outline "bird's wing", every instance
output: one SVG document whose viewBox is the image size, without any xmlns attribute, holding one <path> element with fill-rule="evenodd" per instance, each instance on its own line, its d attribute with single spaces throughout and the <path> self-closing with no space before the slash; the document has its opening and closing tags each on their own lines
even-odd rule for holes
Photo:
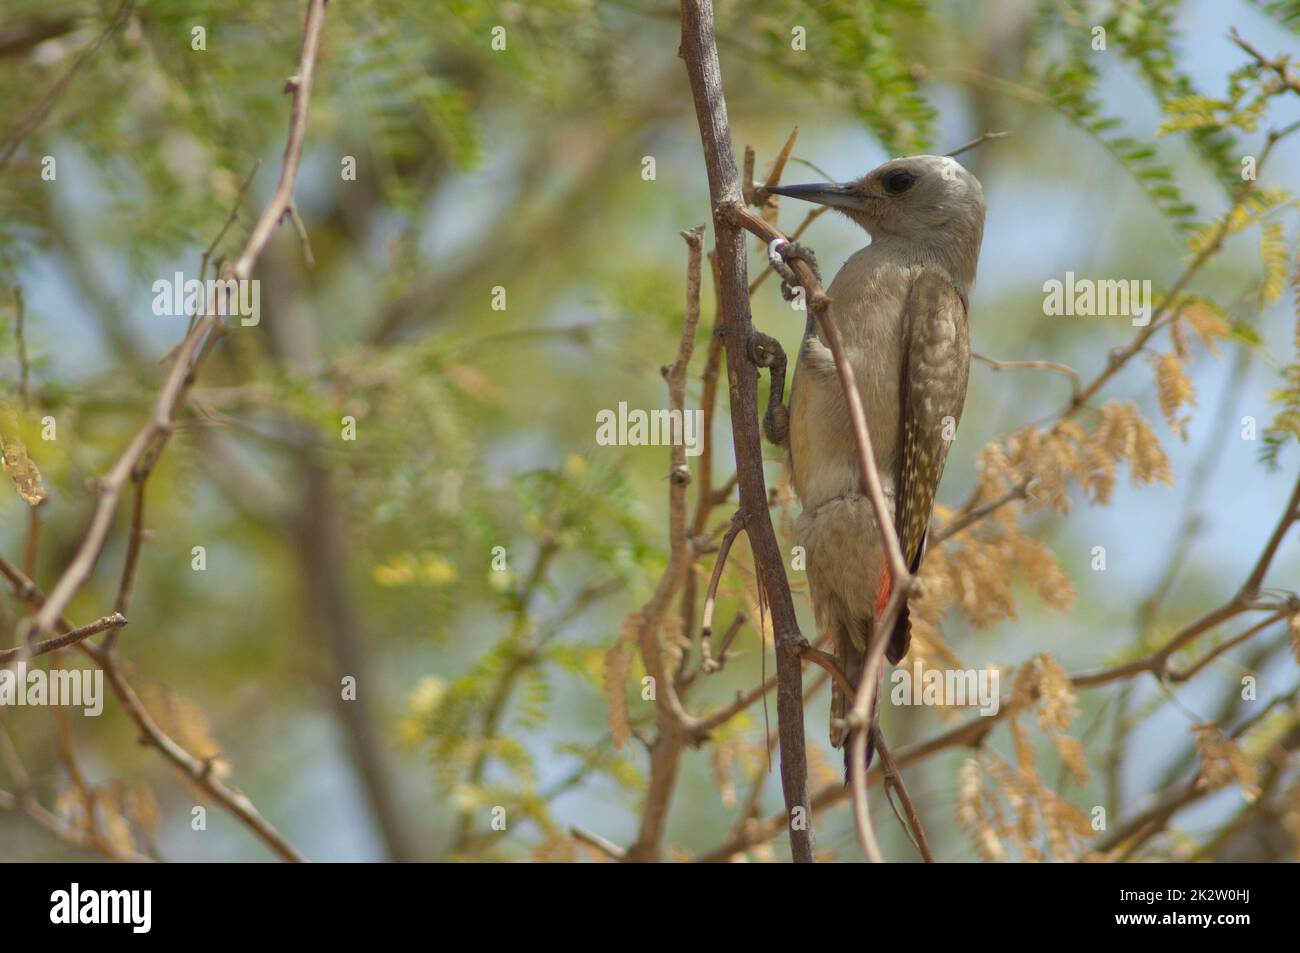
<svg viewBox="0 0 1300 953">
<path fill-rule="evenodd" d="M 912 282 L 904 312 L 904 343 L 900 390 L 900 450 L 896 466 L 896 522 L 900 545 L 910 571 L 915 572 L 920 564 L 937 489 L 965 402 L 969 370 L 970 354 L 967 306 L 965 299 L 943 271 L 923 267 Z M 905 606 L 891 639 L 888 655 L 893 663 L 905 656 L 910 639 L 910 620 Z"/>
</svg>

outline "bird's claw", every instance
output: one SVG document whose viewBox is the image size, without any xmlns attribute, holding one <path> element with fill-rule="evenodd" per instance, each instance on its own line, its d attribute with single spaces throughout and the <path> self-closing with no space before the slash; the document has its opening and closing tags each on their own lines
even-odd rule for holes
<svg viewBox="0 0 1300 953">
<path fill-rule="evenodd" d="M 785 446 L 788 438 L 788 410 L 783 402 L 787 357 L 779 342 L 775 338 L 755 330 L 748 341 L 748 355 L 755 366 L 769 369 L 770 377 L 769 397 L 763 420 L 764 434 L 771 443 L 777 446 Z"/>
<path fill-rule="evenodd" d="M 790 301 L 796 297 L 795 287 L 802 284 L 788 262 L 793 259 L 800 259 L 806 262 L 820 284 L 821 277 L 815 255 L 812 249 L 795 242 L 784 242 L 779 244 L 775 243 L 769 254 L 769 259 L 773 269 L 781 278 L 781 294 L 785 300 Z"/>
<path fill-rule="evenodd" d="M 755 331 L 749 339 L 749 357 L 754 364 L 759 367 L 769 368 L 780 365 L 784 369 L 786 356 L 779 342 L 774 338 L 761 332 Z"/>
<path fill-rule="evenodd" d="M 785 446 L 788 440 L 789 432 L 789 418 L 788 409 L 783 403 L 769 403 L 763 422 L 764 435 L 771 444 L 778 447 Z"/>
</svg>

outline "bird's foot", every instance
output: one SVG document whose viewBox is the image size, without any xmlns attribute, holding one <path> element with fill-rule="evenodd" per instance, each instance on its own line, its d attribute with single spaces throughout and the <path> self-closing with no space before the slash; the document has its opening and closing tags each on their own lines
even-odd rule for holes
<svg viewBox="0 0 1300 953">
<path fill-rule="evenodd" d="M 789 416 L 787 407 L 781 403 L 768 403 L 763 422 L 764 434 L 769 442 L 778 447 L 787 445 L 789 436 Z"/>
<path fill-rule="evenodd" d="M 788 411 L 783 402 L 787 357 L 779 342 L 774 338 L 755 330 L 749 339 L 748 352 L 750 359 L 757 367 L 770 369 L 769 395 L 763 421 L 764 435 L 775 446 L 785 446 L 788 439 L 789 424 Z"/>
<path fill-rule="evenodd" d="M 801 284 L 788 262 L 794 259 L 800 259 L 808 264 L 820 284 L 822 279 L 813 249 L 795 242 L 774 243 L 775 247 L 769 251 L 769 259 L 773 268 L 781 278 L 781 292 L 784 299 L 791 302 L 796 296 L 795 287 Z"/>
<path fill-rule="evenodd" d="M 774 338 L 761 332 L 753 331 L 748 343 L 748 351 L 750 359 L 756 366 L 766 368 L 778 368 L 784 374 L 787 359 L 784 350 L 778 341 Z"/>
</svg>

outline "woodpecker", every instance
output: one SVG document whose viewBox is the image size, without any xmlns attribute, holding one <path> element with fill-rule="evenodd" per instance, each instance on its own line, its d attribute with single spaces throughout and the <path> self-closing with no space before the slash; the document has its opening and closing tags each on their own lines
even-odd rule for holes
<svg viewBox="0 0 1300 953">
<path fill-rule="evenodd" d="M 920 155 L 891 160 L 855 181 L 769 188 L 771 193 L 830 206 L 844 213 L 870 235 L 871 243 L 848 258 L 828 288 L 834 317 L 861 396 L 886 497 L 909 569 L 915 574 L 922 559 L 935 496 L 965 400 L 970 364 L 968 301 L 976 270 L 986 215 L 979 181 L 951 157 Z M 810 315 L 793 378 L 788 412 L 767 420 L 769 437 L 788 446 L 794 488 L 803 508 L 794 528 L 803 551 L 818 630 L 831 636 L 837 661 L 855 688 L 860 682 L 875 623 L 890 594 L 891 579 L 877 523 L 860 476 L 852 425 L 831 354 Z M 845 748 L 846 773 L 849 760 L 846 718 L 854 701 L 835 684 L 832 689 L 830 743 Z M 910 618 L 905 604 L 885 651 L 891 665 L 902 661 L 910 645 Z M 787 246 L 786 257 L 807 256 L 798 246 Z M 870 724 L 877 724 L 880 691 Z M 867 765 L 875 748 L 868 736 Z"/>
</svg>

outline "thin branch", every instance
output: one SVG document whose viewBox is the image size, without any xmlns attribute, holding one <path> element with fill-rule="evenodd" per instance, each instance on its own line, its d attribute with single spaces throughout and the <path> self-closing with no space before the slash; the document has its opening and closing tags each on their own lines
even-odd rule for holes
<svg viewBox="0 0 1300 953">
<path fill-rule="evenodd" d="M 1293 92 L 1300 94 L 1300 77 L 1291 74 L 1286 58 L 1280 57 L 1271 60 L 1265 56 L 1254 46 L 1243 38 L 1233 28 L 1228 37 L 1240 48 L 1254 59 L 1257 64 L 1276 73 L 1282 85 Z"/>
<path fill-rule="evenodd" d="M 731 523 L 722 540 L 707 589 L 704 605 L 701 634 L 702 641 L 707 642 L 711 637 L 713 629 L 713 619 L 717 592 L 722 574 L 732 546 L 738 535 L 745 527 L 746 517 L 743 510 L 739 510 L 733 515 Z"/>
<path fill-rule="evenodd" d="M 114 612 L 91 623 L 58 636 L 30 645 L 26 645 L 0 650 L 0 665 L 19 660 L 28 660 L 77 643 L 85 639 L 104 632 L 121 628 L 127 624 L 127 618 L 119 612 Z"/>
<path fill-rule="evenodd" d="M 1254 598 L 1258 593 L 1270 566 L 1284 538 L 1290 529 L 1300 518 L 1300 479 L 1298 479 L 1283 515 L 1277 524 L 1264 549 L 1240 591 L 1239 598 L 1243 601 Z"/>
<path fill-rule="evenodd" d="M 1228 651 L 1248 640 L 1277 622 L 1287 618 L 1287 612 L 1275 612 L 1238 635 L 1214 648 L 1199 660 L 1184 670 L 1169 670 L 1166 674 L 1168 681 L 1176 683 L 1186 681 L 1193 677 L 1214 660 Z"/>
<path fill-rule="evenodd" d="M 204 251 L 201 257 L 201 265 L 199 275 L 200 281 L 206 278 L 208 266 L 212 256 L 229 229 L 237 220 L 239 208 L 261 164 L 261 160 L 257 159 L 254 163 L 248 174 L 241 185 L 227 217 L 213 239 Z"/>
<path fill-rule="evenodd" d="M 49 632 L 93 571 L 110 530 L 124 486 L 146 459 L 155 460 L 173 432 L 176 411 L 195 375 L 199 363 L 208 354 L 225 329 L 218 316 L 210 313 L 194 324 L 179 347 L 171 369 L 164 382 L 149 421 L 137 434 L 107 476 L 100 483 L 100 498 L 83 541 L 35 619 L 32 637 L 39 639 Z M 286 88 L 293 92 L 288 142 L 276 192 L 260 218 L 232 271 L 236 279 L 247 280 L 272 230 L 292 198 L 304 141 L 311 83 L 320 44 L 326 0 L 309 0 L 298 69 Z M 138 478 L 147 479 L 147 468 Z"/>
<path fill-rule="evenodd" d="M 925 863 L 934 863 L 935 861 L 916 808 L 905 785 L 900 771 L 893 757 L 883 733 L 878 725 L 873 728 L 875 735 L 875 745 L 880 754 L 887 791 L 891 790 L 898 795 L 911 830 L 912 840 Z"/>
<path fill-rule="evenodd" d="M 676 680 L 668 676 L 659 641 L 659 631 L 670 603 L 693 570 L 694 550 L 688 535 L 686 490 L 691 480 L 684 442 L 674 441 L 670 449 L 669 510 L 670 561 L 650 601 L 636 615 L 636 640 L 646 669 L 654 680 L 658 735 L 651 747 L 650 775 L 636 842 L 626 852 L 627 861 L 651 862 L 659 859 L 672 793 L 676 786 L 681 753 L 694 734 L 696 723 L 684 709 L 676 690 Z M 668 388 L 671 415 L 680 420 L 685 411 L 685 384 L 700 317 L 700 296 L 704 226 L 680 232 L 688 247 L 685 316 L 675 361 L 663 369 Z"/>
<path fill-rule="evenodd" d="M 627 858 L 627 851 L 606 839 L 575 825 L 570 827 L 570 833 L 573 838 L 594 848 L 612 860 L 623 863 Z"/>
<path fill-rule="evenodd" d="M 1067 377 L 1071 384 L 1071 395 L 1072 399 L 1080 393 L 1081 387 L 1081 379 L 1078 372 L 1065 364 L 1044 360 L 997 360 L 978 353 L 972 352 L 971 357 L 990 366 L 995 370 L 1010 369 L 1039 369 L 1051 371 Z"/>
<path fill-rule="evenodd" d="M 954 158 L 959 155 L 965 152 L 973 149 L 989 141 L 1006 138 L 1011 135 L 1011 131 L 1001 131 L 999 132 L 987 132 L 981 136 L 947 153 L 946 156 Z"/>
<path fill-rule="evenodd" d="M 285 91 L 293 94 L 289 134 L 284 153 L 279 178 L 274 194 L 258 219 L 243 251 L 235 262 L 233 270 L 237 279 L 244 280 L 250 277 L 253 268 L 275 228 L 292 207 L 295 185 L 305 140 L 309 101 L 322 36 L 325 10 L 328 0 L 309 0 L 297 70 L 286 82 Z"/>
<path fill-rule="evenodd" d="M 1000 496 L 969 508 L 965 508 L 948 522 L 931 533 L 931 546 L 937 545 L 985 518 L 1009 503 L 1027 498 L 1030 480 L 1023 480 Z"/>
<path fill-rule="evenodd" d="M 143 525 L 145 500 L 146 474 L 137 472 L 133 479 L 134 489 L 127 550 L 115 603 L 115 610 L 120 613 L 125 613 L 128 609 L 133 592 L 140 551 L 145 531 Z M 116 636 L 111 636 L 105 643 L 105 647 L 111 649 L 116 640 Z"/>
</svg>

